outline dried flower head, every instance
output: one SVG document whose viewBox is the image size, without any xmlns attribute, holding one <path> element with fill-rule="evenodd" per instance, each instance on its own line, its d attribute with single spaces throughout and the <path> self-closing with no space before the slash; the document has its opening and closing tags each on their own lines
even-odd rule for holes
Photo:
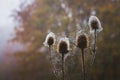
<svg viewBox="0 0 120 80">
<path fill-rule="evenodd" d="M 55 34 L 52 32 L 50 32 L 46 37 L 44 44 L 43 42 L 44 45 L 49 47 L 50 46 L 54 45 L 56 40 L 55 38 Z"/>
<path fill-rule="evenodd" d="M 90 28 L 90 32 L 92 33 L 96 30 L 98 32 L 102 31 L 103 29 L 101 26 L 100 20 L 95 16 L 90 16 L 88 23 L 88 24 Z"/>
<path fill-rule="evenodd" d="M 58 43 L 58 47 L 57 45 L 58 52 L 64 54 L 69 52 L 70 48 L 70 44 L 69 39 L 65 37 L 66 38 L 60 38 L 59 42 Z"/>
<path fill-rule="evenodd" d="M 83 33 L 79 33 L 78 35 L 77 33 L 76 41 L 76 45 L 77 47 L 82 49 L 87 48 L 89 43 L 88 44 L 89 40 L 87 34 Z"/>
</svg>

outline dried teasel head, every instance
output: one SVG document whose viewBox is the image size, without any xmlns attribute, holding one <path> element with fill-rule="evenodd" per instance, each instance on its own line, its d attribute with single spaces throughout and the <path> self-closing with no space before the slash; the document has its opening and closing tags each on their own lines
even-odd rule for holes
<svg viewBox="0 0 120 80">
<path fill-rule="evenodd" d="M 50 46 L 54 45 L 56 40 L 55 34 L 53 32 L 49 32 L 51 33 L 47 33 L 49 34 L 47 35 L 44 43 L 43 42 L 44 45 L 49 47 Z"/>
<path fill-rule="evenodd" d="M 60 39 L 57 46 L 57 51 L 62 54 L 65 54 L 69 52 L 70 48 L 70 43 L 68 38 L 66 37 L 62 38 L 60 38 Z"/>
<path fill-rule="evenodd" d="M 103 29 L 101 26 L 100 20 L 95 16 L 90 16 L 88 23 L 88 24 L 90 28 L 90 32 L 92 33 L 96 30 L 98 32 L 102 31 Z"/>
<path fill-rule="evenodd" d="M 76 42 L 76 46 L 81 49 L 83 49 L 87 48 L 89 44 L 89 40 L 87 34 L 83 33 L 79 33 L 78 35 L 77 33 Z"/>
</svg>

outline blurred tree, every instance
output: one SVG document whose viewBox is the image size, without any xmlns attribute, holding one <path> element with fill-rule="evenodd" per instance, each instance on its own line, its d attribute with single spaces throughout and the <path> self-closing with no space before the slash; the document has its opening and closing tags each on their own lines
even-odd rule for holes
<svg viewBox="0 0 120 80">
<path fill-rule="evenodd" d="M 45 57 L 42 57 L 47 54 L 43 54 L 39 51 L 45 38 L 45 36 L 48 31 L 52 31 L 56 33 L 58 35 L 62 34 L 62 35 L 66 34 L 68 37 L 72 38 L 75 36 L 76 31 L 80 30 L 81 28 L 84 29 L 88 28 L 87 22 L 90 15 L 96 15 L 100 18 L 104 30 L 103 31 L 102 36 L 99 36 L 97 46 L 98 44 L 98 48 L 97 55 L 95 60 L 95 64 L 93 66 L 89 66 L 89 64 L 85 64 L 87 65 L 87 69 L 86 74 L 87 72 L 87 78 L 91 80 L 119 80 L 120 68 L 119 69 L 120 65 L 120 57 L 119 59 L 120 53 L 120 48 L 119 50 L 120 45 L 119 40 L 120 32 L 119 28 L 120 24 L 120 10 L 119 12 L 120 6 L 120 1 L 118 0 L 35 0 L 34 2 L 26 6 L 25 7 L 23 3 L 21 6 L 23 7 L 20 7 L 21 11 L 16 11 L 14 16 L 16 20 L 19 24 L 15 28 L 16 36 L 12 39 L 13 43 L 15 41 L 20 42 L 20 43 L 25 45 L 27 48 L 25 52 L 18 52 L 14 54 L 15 57 L 19 64 L 18 72 L 21 78 L 20 80 L 28 76 L 30 77 L 25 79 L 34 80 L 41 78 L 44 80 L 48 80 L 46 76 L 43 76 L 43 73 L 48 74 L 45 72 L 48 72 L 50 68 L 48 66 L 49 64 Z M 81 73 L 80 66 L 80 62 L 77 63 L 79 64 L 75 63 L 71 70 L 72 75 L 70 80 L 79 80 L 80 78 L 78 73 L 82 74 Z M 76 57 L 75 59 L 73 58 L 74 62 L 76 61 Z M 78 75 L 78 76 L 74 76 L 74 75 Z M 75 66 L 77 65 L 78 67 Z M 40 71 L 43 70 L 42 72 Z"/>
</svg>

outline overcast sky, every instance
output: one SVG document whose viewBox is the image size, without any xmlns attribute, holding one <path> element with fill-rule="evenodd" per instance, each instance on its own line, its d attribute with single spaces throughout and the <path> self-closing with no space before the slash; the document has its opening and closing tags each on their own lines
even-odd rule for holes
<svg viewBox="0 0 120 80">
<path fill-rule="evenodd" d="M 20 0 L 0 0 L 0 28 L 3 27 L 7 27 L 8 25 L 12 25 L 13 23 L 11 19 L 13 17 L 10 18 L 11 13 L 12 15 L 12 10 L 13 10 L 19 7 L 20 3 Z"/>
<path fill-rule="evenodd" d="M 11 17 L 12 13 L 12 12 L 14 9 L 18 9 L 18 8 L 20 4 L 20 0 L 0 0 L 0 53 L 3 53 L 3 51 L 5 48 L 7 40 L 10 38 L 10 35 L 13 30 L 14 26 L 13 18 Z"/>
<path fill-rule="evenodd" d="M 12 33 L 13 33 L 15 22 L 13 21 L 13 17 L 10 16 L 13 14 L 13 10 L 17 9 L 18 10 L 20 5 L 22 1 L 25 1 L 23 0 L 0 0 L 0 54 L 3 53 L 4 49 L 5 50 L 6 43 L 7 45 L 7 40 L 10 39 Z M 30 0 L 24 0 L 28 2 L 26 3 L 30 3 L 32 1 Z"/>
</svg>

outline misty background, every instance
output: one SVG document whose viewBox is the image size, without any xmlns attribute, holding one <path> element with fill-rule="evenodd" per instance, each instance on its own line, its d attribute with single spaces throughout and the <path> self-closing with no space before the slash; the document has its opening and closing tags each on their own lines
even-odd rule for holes
<svg viewBox="0 0 120 80">
<path fill-rule="evenodd" d="M 55 74 L 52 73 L 53 69 L 53 65 L 51 65 L 49 59 L 48 60 L 49 54 L 48 48 L 43 45 L 43 43 L 48 32 L 52 31 L 53 32 L 58 36 L 62 36 L 66 35 L 67 36 L 71 39 L 75 39 L 75 33 L 81 29 L 83 29 L 88 32 L 87 30 L 89 30 L 88 25 L 88 20 L 91 15 L 95 15 L 96 16 L 100 19 L 103 29 L 103 31 L 98 35 L 97 40 L 97 52 L 94 64 L 91 67 L 90 62 L 90 48 L 86 49 L 85 59 L 86 69 L 86 79 L 89 80 L 119 80 L 120 78 L 120 42 L 119 43 L 120 37 L 120 0 L 0 0 L 0 80 L 36 80 L 40 79 L 45 80 L 56 80 L 55 78 Z M 66 61 L 66 72 L 65 77 L 66 75 L 66 80 L 80 80 L 82 79 L 81 58 L 81 52 L 72 46 L 74 55 L 67 58 Z M 53 51 L 57 56 L 56 49 L 58 47 L 54 47 L 54 51 Z M 61 69 L 59 64 L 60 63 L 56 64 L 58 69 Z M 94 39 L 90 39 L 90 43 L 92 43 Z M 90 36 L 88 37 L 92 38 L 90 34 L 87 34 Z M 53 60 L 57 63 L 55 59 L 53 57 Z M 57 77 L 60 78 L 60 76 Z"/>
</svg>

